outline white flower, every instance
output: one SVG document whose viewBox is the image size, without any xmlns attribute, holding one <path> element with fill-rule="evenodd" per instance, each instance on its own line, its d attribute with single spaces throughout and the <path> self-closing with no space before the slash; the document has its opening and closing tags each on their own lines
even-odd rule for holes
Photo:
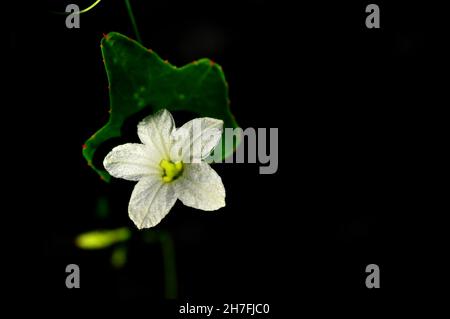
<svg viewBox="0 0 450 319">
<path fill-rule="evenodd" d="M 135 186 L 131 196 L 128 209 L 129 215 L 139 229 L 156 226 L 167 214 L 178 198 L 184 205 L 207 211 L 216 210 L 225 206 L 225 191 L 221 178 L 204 160 L 217 145 L 221 137 L 223 121 L 210 118 L 199 118 L 188 122 L 180 128 L 176 129 L 172 115 L 166 110 L 161 110 L 155 114 L 147 117 L 138 124 L 137 131 L 139 138 L 143 144 L 130 143 L 115 147 L 104 159 L 104 167 L 112 176 L 138 182 Z"/>
</svg>

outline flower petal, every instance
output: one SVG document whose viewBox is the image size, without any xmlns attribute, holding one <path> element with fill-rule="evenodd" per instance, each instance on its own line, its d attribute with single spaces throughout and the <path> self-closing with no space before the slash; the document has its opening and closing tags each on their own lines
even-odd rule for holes
<svg viewBox="0 0 450 319">
<path fill-rule="evenodd" d="M 104 159 L 103 164 L 109 174 L 117 178 L 122 178 L 127 180 L 136 181 L 145 176 L 154 175 L 162 176 L 162 170 L 159 166 L 158 158 L 143 144 L 136 144 L 130 143 L 128 144 L 120 145 L 114 148 Z"/>
<path fill-rule="evenodd" d="M 172 185 L 169 183 L 164 183 L 161 178 L 145 177 L 138 182 L 133 190 L 129 204 L 128 212 L 130 217 L 139 229 L 152 227 L 158 224 L 167 214 L 176 202 L 176 197 Z"/>
<path fill-rule="evenodd" d="M 141 121 L 138 125 L 138 135 L 141 141 L 145 144 L 157 150 L 161 159 L 169 159 L 169 153 L 170 137 L 172 133 L 175 129 L 175 124 L 172 116 L 170 112 L 165 109 L 159 111 L 152 115 L 148 116 Z"/>
<path fill-rule="evenodd" d="M 209 155 L 219 142 L 222 134 L 223 121 L 211 118 L 200 118 L 189 121 L 172 133 L 172 147 L 170 151 L 170 154 L 172 161 L 176 161 L 181 160 L 186 163 L 198 163 Z"/>
<path fill-rule="evenodd" d="M 224 186 L 220 177 L 207 163 L 203 162 L 196 164 L 185 164 L 183 175 L 172 183 L 173 184 L 177 197 L 182 201 L 184 205 L 203 210 L 208 211 L 216 210 L 225 206 L 225 191 Z"/>
</svg>

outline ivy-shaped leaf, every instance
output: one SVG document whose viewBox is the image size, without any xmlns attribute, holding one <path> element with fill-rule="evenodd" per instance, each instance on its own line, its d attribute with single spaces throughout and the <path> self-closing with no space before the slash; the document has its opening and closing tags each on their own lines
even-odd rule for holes
<svg viewBox="0 0 450 319">
<path fill-rule="evenodd" d="M 170 111 L 177 111 L 181 110 L 195 112 L 198 116 L 215 118 L 224 120 L 224 128 L 238 128 L 237 124 L 229 109 L 228 87 L 222 70 L 220 66 L 208 59 L 202 59 L 178 68 L 161 59 L 156 53 L 123 35 L 114 32 L 108 34 L 102 39 L 101 46 L 109 84 L 110 112 L 109 122 L 89 138 L 83 146 L 83 154 L 90 166 L 106 181 L 110 181 L 110 176 L 103 168 L 95 167 L 93 160 L 94 153 L 102 143 L 112 138 L 121 136 L 121 128 L 126 119 L 147 107 L 151 107 L 154 112 L 164 108 Z M 233 145 L 227 145 L 223 143 L 222 159 L 234 153 Z"/>
</svg>

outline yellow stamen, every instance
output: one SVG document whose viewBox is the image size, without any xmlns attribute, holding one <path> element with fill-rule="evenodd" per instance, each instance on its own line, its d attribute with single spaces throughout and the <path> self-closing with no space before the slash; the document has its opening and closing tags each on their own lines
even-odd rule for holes
<svg viewBox="0 0 450 319">
<path fill-rule="evenodd" d="M 170 182 L 174 180 L 179 177 L 182 173 L 184 166 L 183 162 L 179 161 L 174 163 L 170 161 L 164 159 L 160 162 L 160 166 L 163 170 L 163 176 L 162 178 L 164 182 Z"/>
</svg>

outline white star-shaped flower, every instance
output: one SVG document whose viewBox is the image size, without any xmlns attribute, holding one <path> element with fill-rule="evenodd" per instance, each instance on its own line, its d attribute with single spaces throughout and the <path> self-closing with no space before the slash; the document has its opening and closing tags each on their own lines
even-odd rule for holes
<svg viewBox="0 0 450 319">
<path fill-rule="evenodd" d="M 177 129 L 172 116 L 167 110 L 163 110 L 147 117 L 138 124 L 137 131 L 139 138 L 143 144 L 129 143 L 115 147 L 104 159 L 104 168 L 114 177 L 138 182 L 135 186 L 131 196 L 128 209 L 129 215 L 139 229 L 156 226 L 167 214 L 178 199 L 187 206 L 207 211 L 216 210 L 225 206 L 225 190 L 220 176 L 203 160 L 209 155 L 219 142 L 222 132 L 223 121 L 211 118 L 199 118 L 188 122 L 181 127 Z"/>
</svg>

